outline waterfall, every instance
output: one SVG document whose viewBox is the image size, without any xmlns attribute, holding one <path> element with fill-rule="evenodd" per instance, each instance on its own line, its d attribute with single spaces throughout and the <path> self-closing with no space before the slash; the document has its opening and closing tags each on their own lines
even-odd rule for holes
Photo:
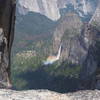
<svg viewBox="0 0 100 100">
<path fill-rule="evenodd" d="M 60 45 L 57 56 L 57 59 L 59 59 L 61 52 L 61 45 Z"/>
<path fill-rule="evenodd" d="M 86 16 L 88 12 L 87 11 L 86 1 L 84 0 L 83 1 L 83 11 Z"/>
</svg>

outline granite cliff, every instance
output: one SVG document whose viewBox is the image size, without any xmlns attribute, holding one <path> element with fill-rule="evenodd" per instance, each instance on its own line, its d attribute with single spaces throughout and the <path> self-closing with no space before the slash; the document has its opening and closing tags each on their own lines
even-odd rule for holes
<svg viewBox="0 0 100 100">
<path fill-rule="evenodd" d="M 61 16 L 61 12 L 65 13 L 63 12 L 66 12 L 70 7 L 72 11 L 73 8 L 75 11 L 76 12 L 77 12 L 80 17 L 84 17 L 90 15 L 94 13 L 97 2 L 96 0 L 81 0 L 83 1 L 77 0 L 47 0 L 49 1 L 45 0 L 30 0 L 30 2 L 27 0 L 18 0 L 17 3 L 18 7 L 18 11 L 21 15 L 25 15 L 26 14 L 30 11 L 39 13 L 46 16 L 51 19 L 55 21 L 59 19 Z"/>
<path fill-rule="evenodd" d="M 15 15 L 15 2 L 11 0 L 0 0 L 0 88 L 2 87 L 9 88 L 13 85 L 11 85 L 10 74 L 11 76 L 10 69 L 10 56 L 12 44 L 14 36 L 14 31 Z"/>
<path fill-rule="evenodd" d="M 100 5 L 98 1 L 98 5 L 94 14 L 93 15 L 93 16 L 89 22 L 85 22 L 81 20 L 79 16 L 78 16 L 74 13 L 68 13 L 63 17 L 62 18 L 59 22 L 59 23 L 53 32 L 54 33 L 53 40 L 53 49 L 55 53 L 56 53 L 58 49 L 60 44 L 62 44 L 62 52 L 61 57 L 60 59 L 64 62 L 69 62 L 73 64 L 75 64 L 81 67 L 80 77 L 82 84 L 86 85 L 82 87 L 87 88 L 94 88 L 99 86 L 100 85 L 96 86 L 95 82 L 97 82 L 99 84 L 96 79 L 96 70 L 98 70 L 99 64 L 100 62 L 98 58 L 99 54 L 99 52 L 96 52 L 100 49 L 99 45 L 100 41 L 100 32 L 99 28 L 100 20 L 99 15 L 100 17 Z"/>
</svg>

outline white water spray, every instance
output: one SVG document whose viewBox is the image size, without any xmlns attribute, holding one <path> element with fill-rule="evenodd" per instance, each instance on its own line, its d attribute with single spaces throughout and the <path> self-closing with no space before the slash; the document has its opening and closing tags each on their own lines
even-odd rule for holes
<svg viewBox="0 0 100 100">
<path fill-rule="evenodd" d="M 55 56 L 49 56 L 45 62 L 44 60 L 44 65 L 52 64 L 58 60 L 59 60 L 61 53 L 61 44 L 58 51 L 58 54 Z"/>
<path fill-rule="evenodd" d="M 83 11 L 86 16 L 88 13 L 87 9 L 86 2 L 87 1 L 83 0 Z"/>
</svg>

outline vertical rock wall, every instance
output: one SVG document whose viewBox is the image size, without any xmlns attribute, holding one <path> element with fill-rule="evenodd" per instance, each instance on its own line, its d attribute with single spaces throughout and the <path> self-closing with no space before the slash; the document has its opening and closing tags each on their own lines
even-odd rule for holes
<svg viewBox="0 0 100 100">
<path fill-rule="evenodd" d="M 14 31 L 14 25 L 15 15 L 14 17 L 15 13 L 15 1 L 9 0 L 0 0 L 0 87 L 11 87 L 10 74 L 10 57 L 11 47 L 13 39 Z"/>
</svg>

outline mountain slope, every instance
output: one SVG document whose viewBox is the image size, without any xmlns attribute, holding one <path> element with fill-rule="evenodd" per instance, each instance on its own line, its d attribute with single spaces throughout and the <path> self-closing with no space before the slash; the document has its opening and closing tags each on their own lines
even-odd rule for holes
<svg viewBox="0 0 100 100">
<path fill-rule="evenodd" d="M 53 35 L 49 32 L 52 30 L 53 30 L 56 24 L 57 23 L 49 19 L 45 16 L 38 13 L 29 12 L 28 14 L 24 16 L 17 13 L 17 16 L 15 28 L 15 38 L 16 36 L 14 43 L 14 49 L 16 52 L 20 50 L 17 49 L 23 48 L 24 51 L 25 48 L 29 48 L 27 47 L 32 46 L 33 42 L 34 42 L 34 43 L 39 41 L 42 40 L 48 39 L 49 41 L 49 38 Z M 23 40 L 22 38 L 23 36 Z M 17 45 L 16 43 L 17 41 Z"/>
</svg>

